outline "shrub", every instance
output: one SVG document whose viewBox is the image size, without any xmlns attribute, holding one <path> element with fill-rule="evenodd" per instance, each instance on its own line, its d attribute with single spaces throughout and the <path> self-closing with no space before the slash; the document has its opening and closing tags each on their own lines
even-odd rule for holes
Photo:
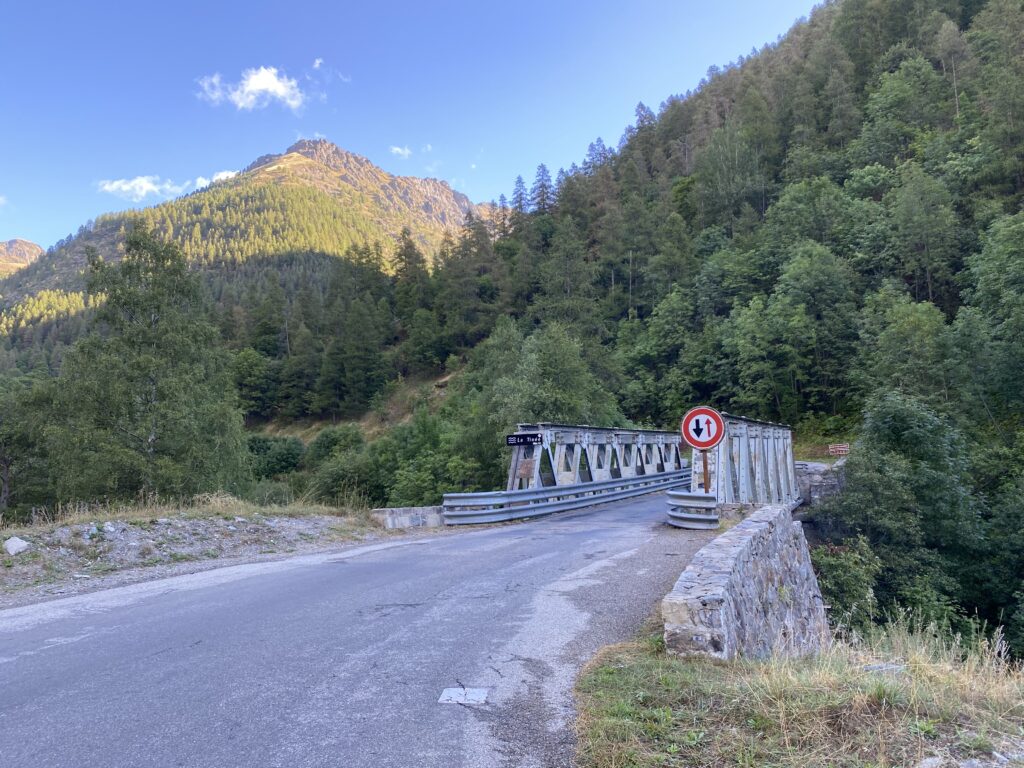
<svg viewBox="0 0 1024 768">
<path fill-rule="evenodd" d="M 247 494 L 247 500 L 262 506 L 270 506 L 275 505 L 284 506 L 294 502 L 294 495 L 290 486 L 285 482 L 263 479 L 254 483 Z"/>
<path fill-rule="evenodd" d="M 304 465 L 309 468 L 315 468 L 336 453 L 358 449 L 364 445 L 364 440 L 361 432 L 356 425 L 346 424 L 337 426 L 324 428 L 317 435 L 310 445 L 305 456 Z"/>
<path fill-rule="evenodd" d="M 829 607 L 833 625 L 862 632 L 869 627 L 876 614 L 878 606 L 874 590 L 875 583 L 882 568 L 882 563 L 863 536 L 858 536 L 848 540 L 841 546 L 829 544 L 812 549 L 812 560 L 824 598 Z"/>
<path fill-rule="evenodd" d="M 298 468 L 306 449 L 299 439 L 292 437 L 273 437 L 261 435 L 251 435 L 249 439 L 249 448 L 252 458 L 253 474 L 257 480 L 276 478 L 294 471 Z"/>
</svg>

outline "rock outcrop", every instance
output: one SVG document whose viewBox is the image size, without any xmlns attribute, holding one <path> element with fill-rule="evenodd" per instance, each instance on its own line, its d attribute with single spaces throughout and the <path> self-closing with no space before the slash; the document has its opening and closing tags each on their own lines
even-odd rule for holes
<svg viewBox="0 0 1024 768">
<path fill-rule="evenodd" d="M 826 498 L 838 494 L 842 487 L 844 458 L 833 464 L 819 462 L 799 461 L 795 463 L 797 483 L 800 494 L 805 504 L 816 505 Z"/>
</svg>

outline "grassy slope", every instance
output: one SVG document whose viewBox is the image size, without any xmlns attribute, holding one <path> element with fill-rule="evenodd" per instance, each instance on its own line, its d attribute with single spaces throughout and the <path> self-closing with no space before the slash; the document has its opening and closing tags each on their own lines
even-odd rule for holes
<svg viewBox="0 0 1024 768">
<path fill-rule="evenodd" d="M 859 767 L 914 766 L 930 755 L 946 760 L 995 759 L 994 752 L 1012 756 L 1008 765 L 1024 765 L 1024 670 L 1010 665 L 991 647 L 968 650 L 955 643 L 944 643 L 903 624 L 856 646 L 838 644 L 817 660 L 725 663 L 677 659 L 664 653 L 659 634 L 649 633 L 644 639 L 606 649 L 584 673 L 578 684 L 581 768 L 624 768 L 628 766 L 675 766 L 693 768 L 728 766 Z M 895 671 L 868 671 L 865 666 L 896 662 Z"/>
<path fill-rule="evenodd" d="M 261 433 L 272 436 L 297 437 L 308 445 L 324 428 L 341 424 L 356 424 L 367 440 L 373 440 L 385 434 L 391 427 L 408 422 L 417 408 L 424 405 L 434 412 L 442 405 L 447 391 L 447 387 L 454 374 L 446 374 L 439 377 L 417 377 L 398 379 L 391 384 L 378 404 L 358 418 L 330 421 L 311 419 L 269 421 L 255 429 Z"/>
</svg>

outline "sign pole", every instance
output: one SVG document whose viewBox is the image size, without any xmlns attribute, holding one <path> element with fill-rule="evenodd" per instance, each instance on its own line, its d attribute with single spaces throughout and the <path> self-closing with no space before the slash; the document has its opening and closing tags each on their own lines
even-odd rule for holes
<svg viewBox="0 0 1024 768">
<path fill-rule="evenodd" d="M 703 479 L 704 483 L 704 493 L 707 494 L 711 493 L 710 488 L 710 473 L 708 461 L 708 450 L 702 450 Z"/>
</svg>

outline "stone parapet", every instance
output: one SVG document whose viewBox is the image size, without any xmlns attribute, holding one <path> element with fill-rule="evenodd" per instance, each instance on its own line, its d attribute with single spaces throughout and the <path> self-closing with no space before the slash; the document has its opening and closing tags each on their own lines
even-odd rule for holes
<svg viewBox="0 0 1024 768">
<path fill-rule="evenodd" d="M 773 655 L 810 655 L 819 652 L 830 636 L 821 594 L 812 566 L 802 527 L 792 519 L 789 505 L 765 506 L 699 550 L 662 604 L 666 647 L 670 653 L 687 656 L 705 656 L 728 660 L 738 657 L 763 658 Z"/>
<path fill-rule="evenodd" d="M 805 504 L 816 505 L 826 498 L 838 494 L 842 487 L 844 458 L 833 464 L 821 462 L 799 461 L 795 463 L 796 479 L 800 494 Z"/>
</svg>

